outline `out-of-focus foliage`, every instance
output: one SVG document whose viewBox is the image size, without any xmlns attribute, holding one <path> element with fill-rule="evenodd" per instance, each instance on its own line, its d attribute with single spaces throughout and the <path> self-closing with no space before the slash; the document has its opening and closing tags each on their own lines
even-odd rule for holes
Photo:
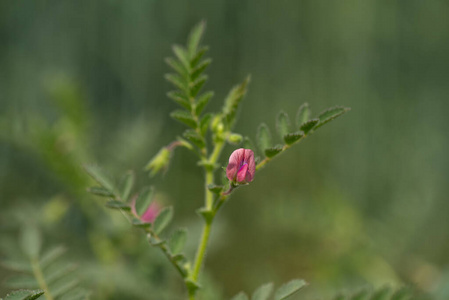
<svg viewBox="0 0 449 300">
<path fill-rule="evenodd" d="M 65 248 L 61 246 L 50 248 L 42 252 L 43 244 L 41 234 L 35 226 L 29 224 L 23 227 L 20 239 L 20 249 L 15 249 L 7 255 L 5 259 L 1 261 L 1 265 L 13 274 L 4 281 L 4 285 L 10 288 L 24 288 L 31 289 L 28 293 L 24 290 L 16 295 L 20 295 L 17 299 L 31 300 L 36 299 L 44 293 L 36 289 L 39 288 L 45 292 L 44 299 L 53 300 L 83 300 L 88 299 L 89 293 L 84 289 L 80 287 L 80 280 L 74 272 L 77 268 L 75 264 L 68 263 L 60 258 L 65 253 Z"/>
<path fill-rule="evenodd" d="M 449 298 L 449 250 L 448 187 L 449 169 L 447 128 L 449 61 L 449 7 L 445 1 L 312 1 L 144 1 L 50 1 L 1 1 L 0 9 L 0 252 L 4 255 L 18 248 L 16 236 L 23 224 L 30 220 L 36 221 L 50 244 L 64 244 L 70 249 L 66 259 L 79 262 L 83 277 L 92 284 L 92 299 L 182 299 L 183 288 L 161 254 L 150 247 L 122 216 L 104 209 L 101 202 L 86 193 L 85 188 L 92 185 L 82 170 L 81 164 L 98 163 L 117 176 L 128 168 L 136 170 L 139 186 L 158 184 L 156 199 L 163 204 L 176 206 L 179 225 L 190 228 L 185 252 L 191 253 L 200 231 L 199 223 L 192 212 L 201 204 L 202 173 L 194 166 L 196 158 L 181 149 L 173 158 L 169 172 L 162 178 L 149 179 L 142 170 L 147 161 L 182 128 L 166 116 L 176 107 L 165 95 L 171 89 L 162 76 L 169 71 L 164 62 L 173 42 L 182 43 L 189 29 L 201 19 L 207 20 L 208 32 L 203 43 L 210 45 L 209 55 L 215 59 L 208 69 L 208 87 L 217 92 L 203 112 L 220 107 L 229 87 L 251 72 L 251 83 L 235 125 L 244 135 L 253 136 L 260 122 L 269 120 L 268 127 L 275 128 L 273 113 L 284 108 L 293 124 L 294 112 L 301 103 L 308 102 L 313 109 L 312 116 L 326 107 L 344 105 L 353 109 L 343 120 L 337 120 L 266 167 L 246 189 L 238 190 L 218 218 L 207 260 L 205 299 L 228 299 L 241 290 L 252 291 L 263 282 L 274 281 L 276 285 L 298 276 L 311 284 L 302 290 L 298 299 L 331 298 L 338 290 L 372 286 L 411 284 L 442 299 Z M 0 283 L 12 274 L 0 268 Z M 9 289 L 0 284 L 0 295 L 6 295 Z M 229 154 L 235 149 L 229 145 L 223 153 Z"/>
</svg>

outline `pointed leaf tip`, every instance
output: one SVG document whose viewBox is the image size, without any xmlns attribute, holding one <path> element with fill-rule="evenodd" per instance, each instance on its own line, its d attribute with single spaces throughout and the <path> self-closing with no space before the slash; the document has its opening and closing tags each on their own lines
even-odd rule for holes
<svg viewBox="0 0 449 300">
<path fill-rule="evenodd" d="M 259 125 L 259 126 L 257 134 L 257 140 L 259 148 L 262 153 L 264 153 L 266 149 L 272 147 L 271 139 L 271 135 L 268 126 L 264 123 L 263 123 Z"/>
<path fill-rule="evenodd" d="M 265 152 L 266 157 L 271 158 L 277 155 L 283 151 L 284 150 L 282 146 L 281 145 L 277 145 L 277 146 L 266 149 L 265 148 L 264 154 Z"/>
<path fill-rule="evenodd" d="M 290 132 L 290 121 L 289 117 L 285 112 L 281 111 L 278 115 L 276 122 L 276 125 L 279 136 L 282 138 L 287 134 Z"/>
<path fill-rule="evenodd" d="M 156 234 L 160 234 L 168 225 L 171 221 L 173 217 L 173 208 L 172 206 L 162 209 L 156 218 L 153 224 L 153 229 Z"/>
<path fill-rule="evenodd" d="M 127 204 L 123 202 L 116 200 L 110 200 L 104 205 L 107 207 L 113 209 L 117 209 L 127 211 L 131 211 L 131 207 Z"/>
<path fill-rule="evenodd" d="M 312 119 L 307 121 L 301 125 L 300 130 L 304 132 L 304 134 L 306 134 L 308 133 L 317 126 L 318 123 L 320 122 L 319 119 Z"/>
<path fill-rule="evenodd" d="M 239 293 L 232 298 L 231 300 L 249 300 L 248 296 L 243 292 L 241 292 Z"/>
<path fill-rule="evenodd" d="M 170 116 L 174 119 L 190 127 L 195 128 L 197 127 L 197 122 L 192 116 L 189 112 L 180 110 L 176 110 L 171 113 Z"/>
<path fill-rule="evenodd" d="M 284 140 L 287 145 L 291 145 L 300 140 L 304 135 L 300 130 L 299 132 L 291 133 L 288 134 L 284 136 Z"/>
<path fill-rule="evenodd" d="M 149 186 L 147 186 L 141 191 L 136 200 L 135 206 L 138 216 L 142 216 L 146 211 L 149 207 L 153 199 L 154 189 L 153 187 Z"/>
<path fill-rule="evenodd" d="M 130 171 L 128 171 L 123 177 L 121 180 L 119 187 L 120 194 L 121 198 L 123 201 L 127 201 L 130 194 L 135 181 L 135 177 L 134 172 Z"/>
<path fill-rule="evenodd" d="M 169 242 L 169 246 L 170 250 L 173 255 L 176 255 L 181 253 L 187 240 L 187 230 L 184 228 L 180 228 L 175 231 L 171 236 Z"/>
<path fill-rule="evenodd" d="M 292 295 L 297 292 L 302 288 L 308 284 L 303 280 L 297 279 L 295 279 L 283 285 L 278 289 L 277 290 L 274 297 L 274 300 L 282 300 L 286 299 Z"/>
<path fill-rule="evenodd" d="M 191 58 L 193 58 L 197 51 L 202 38 L 205 31 L 206 26 L 206 22 L 205 21 L 201 21 L 201 22 L 194 26 L 189 35 L 187 43 L 188 51 L 190 59 Z"/>
<path fill-rule="evenodd" d="M 273 283 L 269 282 L 271 283 L 267 283 L 261 286 L 255 290 L 251 298 L 251 300 L 268 300 L 273 291 Z"/>
<path fill-rule="evenodd" d="M 319 114 L 318 118 L 321 122 L 316 126 L 315 130 L 316 129 L 333 120 L 351 110 L 351 108 L 339 106 L 337 106 L 328 109 Z"/>
<path fill-rule="evenodd" d="M 301 128 L 299 127 L 308 120 L 310 116 L 310 110 L 307 102 L 306 102 L 299 107 L 296 117 L 296 122 L 297 128 Z"/>
<path fill-rule="evenodd" d="M 115 191 L 114 190 L 114 184 L 113 184 L 111 179 L 97 166 L 93 165 L 85 165 L 84 168 L 89 175 L 99 184 L 104 188 L 111 192 Z"/>
</svg>

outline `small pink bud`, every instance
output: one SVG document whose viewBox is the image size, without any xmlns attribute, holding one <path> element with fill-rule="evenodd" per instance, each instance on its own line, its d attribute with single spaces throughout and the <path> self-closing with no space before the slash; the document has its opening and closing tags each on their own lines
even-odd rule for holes
<svg viewBox="0 0 449 300">
<path fill-rule="evenodd" d="M 253 150 L 241 148 L 234 151 L 231 155 L 229 159 L 229 163 L 226 170 L 226 174 L 229 180 L 236 183 L 241 184 L 249 183 L 253 180 L 255 171 L 255 162 Z"/>
<path fill-rule="evenodd" d="M 141 220 L 142 222 L 147 223 L 153 223 L 160 211 L 160 207 L 158 203 L 155 201 L 153 201 L 142 215 L 143 216 L 138 216 L 135 206 L 136 200 L 134 199 L 131 204 L 131 210 L 135 217 Z"/>
</svg>

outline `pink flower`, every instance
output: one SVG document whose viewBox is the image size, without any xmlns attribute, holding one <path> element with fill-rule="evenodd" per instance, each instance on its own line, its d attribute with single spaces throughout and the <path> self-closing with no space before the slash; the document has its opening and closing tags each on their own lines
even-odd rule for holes
<svg viewBox="0 0 449 300">
<path fill-rule="evenodd" d="M 146 210 L 141 216 L 138 215 L 136 210 L 135 205 L 136 200 L 134 199 L 131 204 L 131 210 L 134 215 L 135 216 L 143 222 L 146 223 L 153 223 L 157 216 L 160 210 L 159 204 L 155 201 L 152 202 Z"/>
<path fill-rule="evenodd" d="M 254 177 L 255 169 L 255 162 L 253 150 L 241 148 L 234 151 L 231 155 L 229 159 L 229 163 L 226 170 L 226 174 L 229 180 L 235 183 L 242 184 L 248 183 L 252 181 Z"/>
</svg>

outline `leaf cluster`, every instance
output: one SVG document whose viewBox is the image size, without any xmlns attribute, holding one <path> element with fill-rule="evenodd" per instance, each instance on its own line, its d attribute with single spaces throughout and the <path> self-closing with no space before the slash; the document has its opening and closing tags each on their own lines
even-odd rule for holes
<svg viewBox="0 0 449 300">
<path fill-rule="evenodd" d="M 45 291 L 47 299 L 62 300 L 79 300 L 88 299 L 89 292 L 80 286 L 80 281 L 77 277 L 76 271 L 77 267 L 75 264 L 66 262 L 62 257 L 66 250 L 64 246 L 56 246 L 46 251 L 42 251 L 42 239 L 39 230 L 33 226 L 27 225 L 24 228 L 20 237 L 22 252 L 25 254 L 22 260 L 7 258 L 0 264 L 5 268 L 16 273 L 16 275 L 7 278 L 4 283 L 7 287 L 15 289 L 20 288 L 30 289 L 13 292 L 5 298 L 5 300 L 20 299 L 37 299 Z"/>
<path fill-rule="evenodd" d="M 44 294 L 44 290 L 27 290 L 23 289 L 21 290 L 17 290 L 10 293 L 4 298 L 4 300 L 34 300 L 39 298 Z M 1 297 L 0 300 L 3 300 Z"/>
<path fill-rule="evenodd" d="M 95 195 L 107 199 L 104 205 L 108 208 L 121 211 L 127 218 L 133 226 L 144 230 L 148 237 L 149 243 L 154 246 L 159 247 L 169 259 L 183 277 L 187 277 L 189 263 L 185 256 L 182 252 L 187 239 L 187 230 L 183 228 L 176 229 L 167 239 L 161 236 L 171 222 L 174 214 L 172 206 L 166 207 L 160 210 L 153 222 L 147 222 L 141 218 L 149 208 L 154 198 L 154 189 L 150 186 L 143 187 L 134 197 L 132 192 L 134 187 L 135 179 L 134 173 L 130 171 L 124 174 L 122 178 L 117 184 L 97 166 L 85 166 L 86 171 L 98 185 L 89 188 L 88 191 Z"/>
<path fill-rule="evenodd" d="M 256 135 L 258 148 L 265 160 L 258 167 L 263 166 L 264 163 L 287 149 L 293 145 L 299 142 L 309 135 L 315 132 L 317 129 L 349 111 L 349 108 L 338 106 L 330 108 L 322 112 L 316 118 L 310 118 L 311 112 L 308 104 L 305 103 L 300 106 L 296 115 L 294 124 L 292 125 L 288 114 L 282 111 L 278 115 L 276 119 L 276 130 L 282 142 L 279 144 L 274 145 L 271 133 L 269 127 L 264 123 L 260 124 Z M 245 138 L 248 147 L 254 147 L 249 138 Z"/>
<path fill-rule="evenodd" d="M 176 89 L 166 94 L 183 109 L 172 111 L 171 117 L 191 128 L 182 133 L 185 138 L 202 150 L 206 144 L 205 136 L 213 114 L 208 114 L 202 115 L 205 108 L 214 94 L 210 91 L 200 93 L 208 78 L 204 72 L 213 60 L 203 57 L 208 50 L 208 47 L 200 46 L 200 42 L 204 33 L 205 27 L 205 22 L 202 22 L 193 28 L 189 36 L 186 46 L 174 45 L 173 48 L 174 57 L 170 57 L 166 59 L 167 64 L 172 68 L 175 73 L 166 74 L 165 78 L 174 85 Z"/>
<path fill-rule="evenodd" d="M 385 287 L 375 290 L 364 289 L 349 295 L 339 294 L 332 299 L 334 300 L 431 300 L 428 296 L 418 293 L 412 289 L 406 287 L 398 289 L 394 289 L 390 287 Z"/>
<path fill-rule="evenodd" d="M 267 300 L 271 299 L 276 300 L 283 300 L 288 298 L 296 293 L 308 284 L 305 281 L 300 279 L 294 279 L 284 284 L 277 289 L 272 297 L 271 297 L 273 293 L 274 289 L 274 284 L 270 282 L 260 286 L 253 293 L 250 300 Z M 248 300 L 250 299 L 245 292 L 240 292 L 230 300 Z"/>
</svg>

